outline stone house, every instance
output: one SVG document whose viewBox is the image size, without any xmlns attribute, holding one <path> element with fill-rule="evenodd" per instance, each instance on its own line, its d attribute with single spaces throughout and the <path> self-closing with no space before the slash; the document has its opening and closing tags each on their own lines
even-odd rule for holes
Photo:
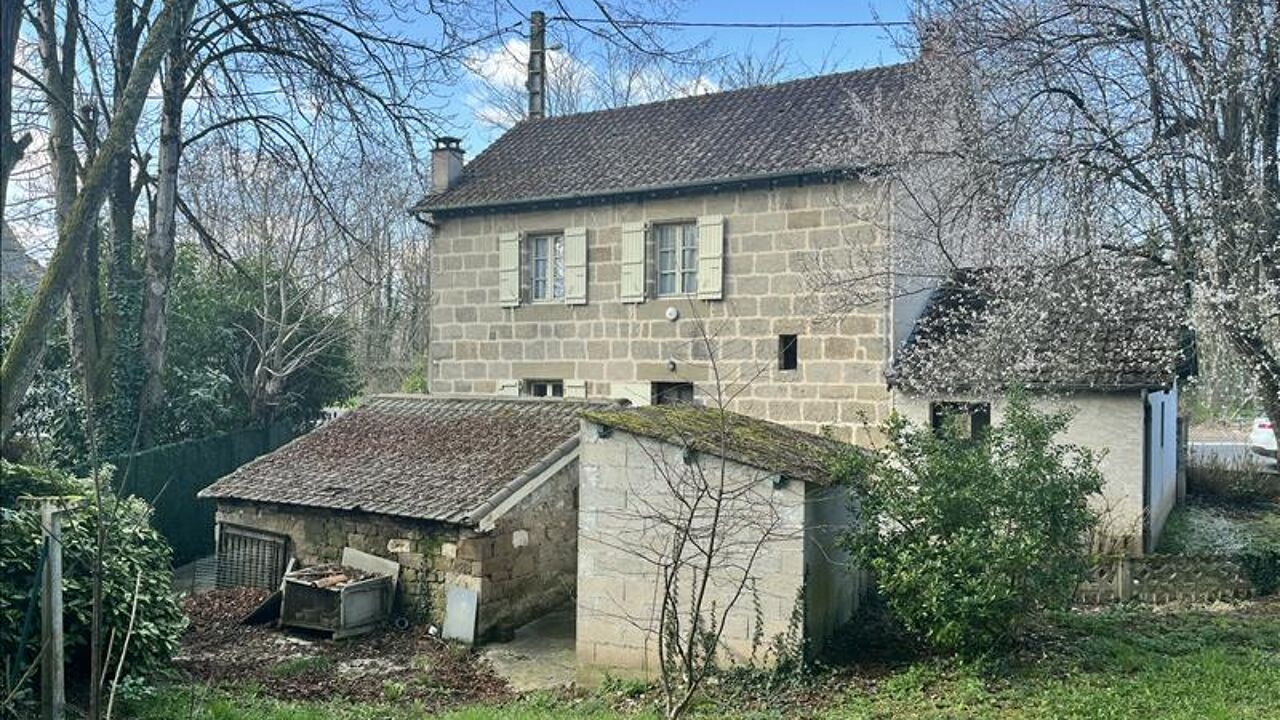
<svg viewBox="0 0 1280 720">
<path fill-rule="evenodd" d="M 1185 314 L 1172 276 L 1158 268 L 1135 262 L 1082 261 L 1047 273 L 1024 269 L 971 269 L 954 272 L 930 297 L 903 347 L 896 353 L 889 374 L 897 411 L 918 424 L 938 427 L 949 419 L 963 423 L 963 432 L 980 434 L 988 424 L 1001 422 L 1005 411 L 1004 391 L 1017 387 L 1030 394 L 1041 409 L 1067 409 L 1074 417 L 1060 440 L 1096 452 L 1105 483 L 1094 507 L 1102 512 L 1102 541 L 1138 554 L 1154 550 L 1170 511 L 1180 495 L 1178 380 L 1190 370 L 1182 331 Z"/>
<path fill-rule="evenodd" d="M 890 96 L 908 80 L 909 63 L 605 111 L 527 120 L 518 124 L 466 165 L 457 138 L 441 138 L 433 155 L 433 189 L 413 210 L 431 225 L 434 276 L 429 382 L 432 393 L 508 394 L 625 399 L 637 404 L 705 396 L 715 383 L 699 327 L 711 329 L 723 369 L 756 380 L 739 386 L 729 409 L 815 432 L 827 426 L 843 440 L 886 416 L 892 404 L 883 374 L 893 345 L 895 303 L 885 302 L 825 321 L 816 312 L 805 281 L 816 265 L 883 247 L 890 206 L 883 190 L 865 181 L 845 149 L 857 128 L 851 123 L 851 99 Z"/>
<path fill-rule="evenodd" d="M 970 397 L 975 387 L 911 377 L 903 360 L 939 281 L 924 282 L 927 256 L 899 269 L 906 239 L 895 236 L 895 198 L 846 149 L 855 145 L 859 101 L 889 102 L 910 83 L 916 66 L 908 63 L 619 109 L 522 121 L 466 165 L 458 139 L 442 138 L 433 154 L 433 187 L 413 210 L 432 226 L 434 289 L 429 376 L 433 392 L 624 399 L 636 405 L 705 399 L 722 391 L 734 412 L 862 444 L 894 409 L 927 423 L 941 410 L 968 404 L 1000 419 L 999 401 Z M 1096 333 L 1113 341 L 1109 345 L 1069 347 L 1054 326 L 1064 319 L 1052 313 L 1026 319 L 1044 352 L 1037 354 L 992 347 L 984 351 L 1009 375 L 987 388 L 1038 383 L 1042 402 L 1080 406 L 1068 438 L 1102 453 L 1108 485 L 1101 501 L 1111 512 L 1115 535 L 1133 551 L 1152 547 L 1174 498 L 1177 397 L 1174 373 L 1181 315 L 1164 310 L 1176 287 L 1155 282 L 1124 312 L 1107 312 L 1107 294 L 1093 294 L 1097 312 L 1073 311 L 1081 343 Z M 827 315 L 810 282 L 821 267 L 863 267 L 869 277 L 890 277 L 878 299 L 839 316 Z M 1130 372 L 1124 364 L 1134 348 L 1146 353 Z M 1065 370 L 1047 382 L 1036 377 L 1046 366 Z M 1114 267 L 1111 280 L 1128 281 L 1130 271 Z M 1146 327 L 1136 345 L 1127 336 Z"/>
<path fill-rule="evenodd" d="M 517 398 L 455 398 L 383 394 L 220 479 L 198 495 L 216 500 L 219 574 L 231 583 L 277 587 L 287 556 L 305 565 L 338 561 L 345 546 L 400 562 L 399 607 L 403 613 L 440 625 L 446 621 L 446 596 L 451 589 L 474 593 L 475 618 L 466 628 L 475 639 L 504 632 L 567 602 L 575 595 L 579 413 L 599 404 Z"/>
<path fill-rule="evenodd" d="M 655 609 L 668 594 L 663 578 L 668 567 L 677 563 L 686 569 L 670 597 L 679 599 L 679 622 L 690 623 L 686 601 L 703 568 L 716 568 L 703 608 L 707 628 L 719 634 L 718 661 L 773 663 L 776 641 L 790 639 L 792 652 L 817 651 L 834 630 L 853 615 L 866 580 L 836 543 L 837 533 L 850 522 L 847 494 L 832 485 L 830 462 L 850 446 L 824 437 L 743 415 L 692 405 L 605 408 L 585 413 L 580 446 L 578 572 L 575 643 L 578 660 L 585 676 L 602 672 L 653 677 L 658 671 L 661 622 Z M 716 529 L 712 556 L 689 550 L 677 557 L 670 549 L 677 534 L 688 531 L 692 540 L 686 547 L 712 547 L 712 526 Z M 701 499 L 701 513 L 692 513 L 676 497 Z M 709 519 L 717 510 L 722 520 L 717 524 Z"/>
</svg>

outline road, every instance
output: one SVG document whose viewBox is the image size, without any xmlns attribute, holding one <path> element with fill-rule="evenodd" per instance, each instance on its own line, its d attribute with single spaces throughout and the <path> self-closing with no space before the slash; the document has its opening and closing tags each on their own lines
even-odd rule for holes
<svg viewBox="0 0 1280 720">
<path fill-rule="evenodd" d="M 1251 451 L 1246 443 L 1240 442 L 1191 442 L 1188 446 L 1191 463 L 1199 461 L 1227 464 L 1247 464 L 1274 472 L 1278 471 L 1276 462 L 1263 457 Z"/>
</svg>

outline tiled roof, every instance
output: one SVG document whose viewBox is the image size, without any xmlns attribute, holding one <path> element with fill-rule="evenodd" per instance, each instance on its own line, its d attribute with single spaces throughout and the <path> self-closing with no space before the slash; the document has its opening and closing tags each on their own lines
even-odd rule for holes
<svg viewBox="0 0 1280 720">
<path fill-rule="evenodd" d="M 1167 387 L 1175 380 L 1182 358 L 1184 305 L 1173 276 L 1151 264 L 1114 259 L 1082 261 L 1054 269 L 1003 268 L 971 269 L 956 272 L 934 292 L 895 361 L 891 377 L 895 387 L 926 394 L 972 391 L 996 391 L 1014 386 L 1050 390 L 1116 390 Z"/>
<path fill-rule="evenodd" d="M 896 93 L 905 85 L 912 64 L 901 64 L 615 109 L 521 121 L 465 166 L 456 183 L 445 192 L 425 197 L 416 209 L 437 211 L 594 196 L 760 178 L 856 169 L 859 161 L 846 151 L 854 128 L 851 100 L 867 101 Z"/>
<path fill-rule="evenodd" d="M 513 398 L 477 398 L 390 395 L 374 397 L 360 407 L 223 477 L 200 493 L 201 497 L 267 502 L 469 524 L 480 519 L 468 516 L 520 477 L 576 447 L 581 411 L 606 406 L 572 401 Z"/>
<path fill-rule="evenodd" d="M 614 408 L 592 411 L 582 414 L 586 420 L 633 434 L 651 437 L 796 479 L 821 485 L 831 483 L 832 462 L 853 447 L 835 440 L 752 417 L 711 408 L 682 404 L 673 405 Z"/>
</svg>

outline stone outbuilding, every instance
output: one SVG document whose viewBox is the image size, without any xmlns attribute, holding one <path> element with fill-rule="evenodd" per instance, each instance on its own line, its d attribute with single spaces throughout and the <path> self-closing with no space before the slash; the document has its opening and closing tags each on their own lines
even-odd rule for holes
<svg viewBox="0 0 1280 720">
<path fill-rule="evenodd" d="M 576 652 L 580 668 L 587 678 L 603 672 L 653 677 L 659 670 L 659 640 L 663 599 L 679 597 L 677 616 L 685 629 L 690 621 L 688 594 L 704 574 L 709 579 L 703 623 L 719 632 L 718 663 L 775 662 L 775 640 L 796 652 L 815 651 L 856 610 L 867 581 L 837 545 L 838 532 L 851 521 L 847 492 L 832 483 L 831 461 L 853 447 L 834 440 L 743 415 L 692 404 L 606 409 L 585 413 L 579 454 L 580 474 Z M 678 590 L 667 592 L 669 568 L 681 565 Z M 686 536 L 685 551 L 674 550 Z M 701 553 L 714 542 L 718 550 Z"/>
<path fill-rule="evenodd" d="M 219 584 L 276 586 L 290 556 L 305 565 L 338 561 L 345 546 L 398 561 L 402 568 L 398 596 L 401 613 L 456 629 L 459 617 L 446 618 L 446 598 L 462 593 L 472 599 L 460 611 L 475 608 L 474 622 L 463 617 L 460 640 L 501 634 L 571 599 L 576 577 L 577 492 L 580 412 L 605 406 L 563 400 L 396 395 L 381 395 L 202 489 L 200 497 L 217 501 Z"/>
<path fill-rule="evenodd" d="M 950 419 L 961 422 L 964 431 L 980 435 L 988 426 L 1004 422 L 1006 391 L 1020 387 L 1040 410 L 1072 412 L 1071 422 L 1058 440 L 1094 451 L 1106 482 L 1093 504 L 1102 513 L 1098 549 L 1151 552 L 1180 493 L 1178 380 L 1193 370 L 1194 358 L 1184 328 L 1186 314 L 1175 279 L 1166 270 L 1144 262 L 1082 259 L 1060 268 L 972 268 L 955 271 L 930 297 L 889 374 L 896 411 L 920 425 L 939 427 Z"/>
</svg>

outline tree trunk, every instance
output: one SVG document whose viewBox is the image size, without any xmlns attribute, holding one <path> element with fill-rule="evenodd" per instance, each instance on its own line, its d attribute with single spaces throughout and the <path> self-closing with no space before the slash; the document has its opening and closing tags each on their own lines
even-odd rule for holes
<svg viewBox="0 0 1280 720">
<path fill-rule="evenodd" d="M 58 222 L 58 243 L 21 325 L 12 340 L 0 371 L 0 439 L 7 438 L 11 432 L 16 409 L 29 388 L 45 344 L 47 334 L 79 268 L 84 249 L 96 224 L 97 216 L 105 197 L 109 158 L 131 144 L 150 84 L 169 45 L 170 38 L 180 27 L 180 20 L 190 12 L 195 0 L 166 0 L 164 7 L 155 19 L 145 45 L 140 54 L 99 153 L 84 175 L 83 186 L 69 210 Z"/>
<path fill-rule="evenodd" d="M 175 253 L 177 180 L 182 146 L 181 137 L 182 106 L 186 73 L 185 38 L 180 32 L 173 37 L 162 85 L 163 97 L 158 162 L 158 185 L 155 203 L 155 217 L 146 242 L 141 333 L 141 352 L 146 375 L 141 395 L 144 436 L 150 439 L 149 426 L 164 402 L 164 373 L 167 336 L 167 304 L 171 284 Z M 190 19 L 184 17 L 184 28 Z"/>
<path fill-rule="evenodd" d="M 23 155 L 32 138 L 26 133 L 21 140 L 15 141 L 12 137 L 12 84 L 16 46 L 22 17 L 21 3 L 5 2 L 0 7 L 0 42 L 2 46 L 0 53 L 0 82 L 3 86 L 3 94 L 0 98 L 0 178 L 0 223 L 3 223 L 7 194 L 7 187 L 10 174 Z"/>
</svg>

